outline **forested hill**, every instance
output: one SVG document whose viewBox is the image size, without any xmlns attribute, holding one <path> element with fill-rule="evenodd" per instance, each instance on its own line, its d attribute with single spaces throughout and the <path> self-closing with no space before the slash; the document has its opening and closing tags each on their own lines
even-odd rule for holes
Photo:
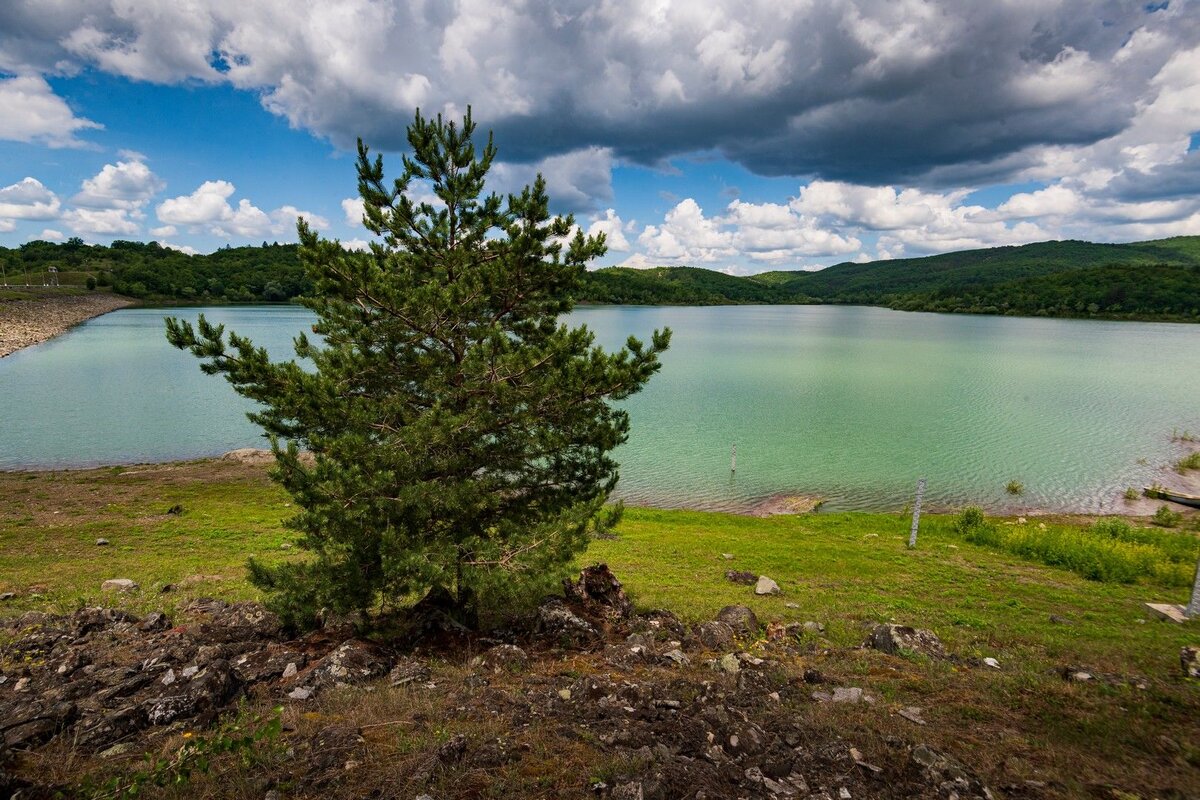
<svg viewBox="0 0 1200 800">
<path fill-rule="evenodd" d="M 771 272 L 743 278 L 695 267 L 664 267 L 642 270 L 613 267 L 587 273 L 578 300 L 585 303 L 707 305 L 749 303 L 824 303 L 880 305 L 899 309 L 1002 314 L 1128 318 L 1200 321 L 1200 236 L 1126 244 L 1098 244 L 1076 241 L 1049 242 L 867 263 L 843 263 L 815 272 Z M 252 247 L 224 248 L 207 255 L 188 255 L 153 243 L 115 242 L 110 246 L 89 246 L 74 240 L 58 244 L 36 240 L 14 249 L 0 248 L 0 265 L 8 284 L 42 283 L 50 266 L 58 267 L 63 283 L 83 285 L 88 278 L 120 293 L 149 300 L 186 303 L 280 301 L 301 295 L 310 289 L 298 259 L 296 245 L 266 244 Z"/>
</svg>

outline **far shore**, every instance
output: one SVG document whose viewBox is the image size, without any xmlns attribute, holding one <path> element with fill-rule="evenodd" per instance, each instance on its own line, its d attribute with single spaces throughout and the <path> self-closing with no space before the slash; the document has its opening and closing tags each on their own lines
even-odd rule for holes
<svg viewBox="0 0 1200 800">
<path fill-rule="evenodd" d="M 54 294 L 40 292 L 30 294 L 30 298 L 0 302 L 0 359 L 19 350 L 48 340 L 65 332 L 78 324 L 118 309 L 136 304 L 132 299 L 105 292 L 91 292 L 87 294 Z"/>
</svg>

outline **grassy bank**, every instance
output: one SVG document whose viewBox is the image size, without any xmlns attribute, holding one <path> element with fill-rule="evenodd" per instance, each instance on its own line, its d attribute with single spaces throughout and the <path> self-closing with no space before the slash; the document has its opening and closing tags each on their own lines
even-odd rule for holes
<svg viewBox="0 0 1200 800">
<path fill-rule="evenodd" d="M 1187 589 L 1151 570 L 1124 583 L 1089 580 L 1066 568 L 1047 566 L 957 529 L 954 516 L 925 515 L 917 550 L 907 550 L 908 519 L 898 514 L 820 514 L 762 519 L 710 513 L 630 509 L 615 539 L 595 542 L 584 560 L 608 562 L 641 608 L 667 607 L 690 621 L 709 619 L 725 604 L 748 603 L 764 620 L 819 621 L 826 630 L 796 669 L 815 667 L 839 683 L 868 686 L 882 698 L 883 706 L 814 706 L 812 724 L 828 727 L 867 748 L 914 734 L 914 727 L 889 712 L 911 704 L 925 709 L 920 736 L 980 769 L 997 783 L 1034 780 L 1052 787 L 1029 796 L 1115 796 L 1106 786 L 1144 796 L 1193 796 L 1200 791 L 1200 744 L 1194 735 L 1200 712 L 1200 687 L 1180 677 L 1179 648 L 1200 642 L 1200 624 L 1173 625 L 1148 619 L 1143 601 L 1186 602 Z M 68 611 L 87 603 L 118 604 L 141 610 L 173 607 L 190 597 L 254 598 L 255 592 L 244 580 L 245 558 L 294 558 L 293 535 L 279 525 L 289 512 L 286 496 L 266 480 L 261 467 L 222 462 L 198 463 L 72 472 L 0 475 L 0 591 L 17 593 L 0 607 L 4 615 L 32 609 Z M 892 658 L 857 649 L 869 623 L 892 620 L 934 630 L 964 663 Z M 1000 536 L 1096 539 L 1090 519 L 1050 519 L 1040 522 L 995 521 Z M 1163 557 L 1195 545 L 1194 517 L 1181 530 L 1130 534 Z M 724 577 L 730 568 L 768 575 L 781 584 L 783 596 L 760 598 Z M 135 579 L 142 589 L 130 595 L 103 596 L 99 583 L 114 576 Z M 1103 677 L 1088 684 L 1066 683 L 1057 671 L 1070 665 Z M 1000 669 L 977 666 L 984 657 L 998 659 Z"/>
</svg>

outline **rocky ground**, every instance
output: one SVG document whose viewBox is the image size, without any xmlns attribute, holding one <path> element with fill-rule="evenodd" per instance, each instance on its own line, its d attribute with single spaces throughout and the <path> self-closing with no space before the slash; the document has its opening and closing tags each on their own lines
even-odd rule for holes
<svg viewBox="0 0 1200 800">
<path fill-rule="evenodd" d="M 18 350 L 49 339 L 84 321 L 132 304 L 132 300 L 112 294 L 96 292 L 83 295 L 71 295 L 43 296 L 35 300 L 19 300 L 0 302 L 0 357 L 6 356 Z"/>
<path fill-rule="evenodd" d="M 868 686 L 830 679 L 806 664 L 818 652 L 818 623 L 761 624 L 748 607 L 732 606 L 690 629 L 669 612 L 635 613 L 610 570 L 591 567 L 523 624 L 482 639 L 461 629 L 433 602 L 421 603 L 406 620 L 406 633 L 383 642 L 358 637 L 349 621 L 330 619 L 324 629 L 299 638 L 286 637 L 273 616 L 257 604 L 194 600 L 174 620 L 156 612 L 139 618 L 113 608 L 85 608 L 65 617 L 30 611 L 0 629 L 0 797 L 115 796 L 144 753 L 179 754 L 190 738 L 240 710 L 282 704 L 283 731 L 278 746 L 235 780 L 174 796 L 446 798 L 496 796 L 635 798 L 746 798 L 1039 797 L 1052 788 L 1035 782 L 986 788 L 969 767 L 923 743 L 920 708 L 894 708 Z M 946 654 L 936 635 L 892 624 L 864 631 L 864 644 L 884 663 L 901 655 L 953 660 L 960 669 L 987 669 Z M 824 708 L 862 706 L 896 718 L 907 734 L 869 743 L 854 742 L 821 720 Z M 106 793 L 94 790 L 94 774 L 111 779 Z M 526 788 L 505 791 L 504 780 Z"/>
</svg>

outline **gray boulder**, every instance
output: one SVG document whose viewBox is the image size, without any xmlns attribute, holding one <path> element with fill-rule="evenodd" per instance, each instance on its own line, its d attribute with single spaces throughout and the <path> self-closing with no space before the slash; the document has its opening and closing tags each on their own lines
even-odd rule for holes
<svg viewBox="0 0 1200 800">
<path fill-rule="evenodd" d="M 944 658 L 947 654 L 939 638 L 931 631 L 890 623 L 876 626 L 863 645 L 890 654 L 900 654 L 904 652 L 918 653 L 933 658 Z"/>
<path fill-rule="evenodd" d="M 718 612 L 716 620 L 730 626 L 737 637 L 750 637 L 757 636 L 759 629 L 759 622 L 753 610 L 743 605 L 731 605 L 723 608 Z"/>
</svg>

